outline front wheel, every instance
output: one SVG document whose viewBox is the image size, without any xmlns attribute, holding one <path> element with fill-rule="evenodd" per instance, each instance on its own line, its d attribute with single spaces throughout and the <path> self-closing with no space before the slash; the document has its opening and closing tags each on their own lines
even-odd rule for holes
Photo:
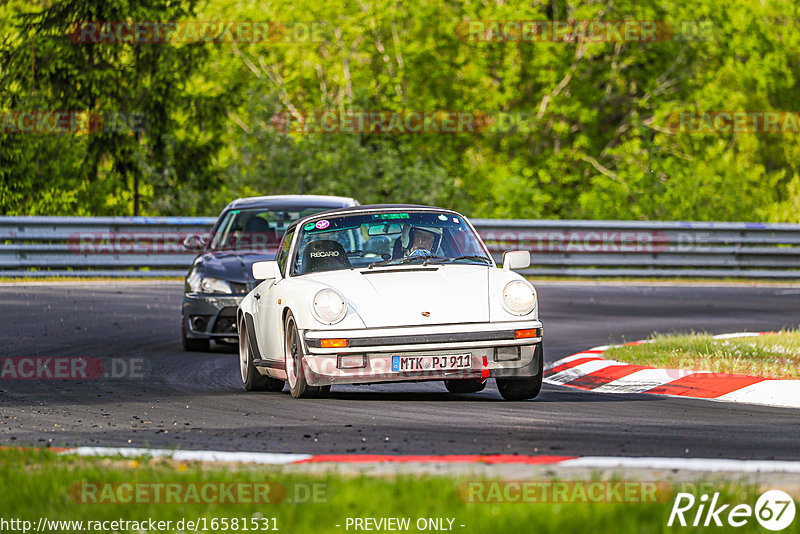
<svg viewBox="0 0 800 534">
<path fill-rule="evenodd" d="M 543 352 L 540 344 L 537 348 L 536 352 L 539 359 L 538 366 L 538 375 L 532 378 L 520 379 L 508 379 L 496 378 L 497 387 L 503 399 L 510 401 L 518 401 L 536 398 L 541 391 L 543 376 Z"/>
<path fill-rule="evenodd" d="M 297 398 L 324 398 L 330 393 L 330 385 L 326 386 L 312 386 L 307 383 L 303 366 L 302 361 L 303 352 L 296 323 L 292 313 L 288 312 L 285 323 L 285 358 L 287 381 L 292 397 Z"/>
</svg>

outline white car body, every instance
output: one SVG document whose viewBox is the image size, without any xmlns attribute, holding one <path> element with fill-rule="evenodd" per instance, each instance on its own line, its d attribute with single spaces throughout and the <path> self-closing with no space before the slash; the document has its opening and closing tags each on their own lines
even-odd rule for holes
<svg viewBox="0 0 800 534">
<path fill-rule="evenodd" d="M 240 335 L 240 355 L 242 378 L 248 389 L 280 389 L 287 379 L 293 394 L 298 375 L 318 393 L 331 384 L 347 384 L 433 380 L 446 380 L 448 384 L 485 384 L 486 378 L 496 378 L 513 387 L 516 379 L 538 384 L 533 395 L 502 395 L 515 400 L 535 396 L 541 386 L 542 364 L 542 325 L 538 317 L 538 302 L 532 285 L 510 268 L 525 268 L 530 264 L 529 253 L 509 254 L 502 269 L 493 265 L 464 263 L 397 265 L 376 268 L 358 267 L 298 275 L 281 271 L 278 262 L 261 262 L 253 266 L 254 277 L 263 279 L 241 302 L 237 314 L 240 333 L 245 329 L 247 336 Z M 338 214 L 377 214 L 411 210 L 415 213 L 427 211 L 459 218 L 474 232 L 474 228 L 458 213 L 438 208 L 402 206 L 396 207 L 360 206 L 311 216 L 296 223 L 291 245 L 287 243 L 289 263 L 298 253 L 299 227 Z M 312 309 L 316 294 L 324 289 L 332 289 L 345 300 L 346 314 L 334 325 L 323 321 Z M 512 281 L 522 282 L 533 290 L 533 308 L 523 315 L 511 313 L 503 303 L 503 289 Z M 298 347 L 289 335 L 287 321 L 290 314 L 296 327 Z M 422 369 L 399 370 L 400 365 L 422 365 Z M 321 340 L 341 344 L 326 349 Z M 260 381 L 262 387 L 247 387 L 249 383 Z M 487 257 L 492 258 L 484 244 L 480 242 Z"/>
</svg>

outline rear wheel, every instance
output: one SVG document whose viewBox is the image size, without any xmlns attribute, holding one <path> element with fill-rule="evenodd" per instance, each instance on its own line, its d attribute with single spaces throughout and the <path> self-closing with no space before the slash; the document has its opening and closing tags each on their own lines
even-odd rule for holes
<svg viewBox="0 0 800 534">
<path fill-rule="evenodd" d="M 254 358 L 252 350 L 250 346 L 245 321 L 241 320 L 239 327 L 239 350 L 240 370 L 241 376 L 245 390 L 250 391 L 270 391 L 277 392 L 282 391 L 284 385 L 284 381 L 260 374 L 253 363 Z"/>
<path fill-rule="evenodd" d="M 520 379 L 496 379 L 498 390 L 504 399 L 510 401 L 517 401 L 531 399 L 537 397 L 541 390 L 543 377 L 543 352 L 540 344 L 536 349 L 536 354 L 539 358 L 538 365 L 538 375 L 532 378 Z"/>
<path fill-rule="evenodd" d="M 186 320 L 182 315 L 182 345 L 184 350 L 194 352 L 208 352 L 210 349 L 210 343 L 208 339 L 187 338 Z"/>
<path fill-rule="evenodd" d="M 296 323 L 291 312 L 288 312 L 285 323 L 285 360 L 287 377 L 287 381 L 292 396 L 296 398 L 324 398 L 330 393 L 330 386 L 309 386 L 305 378 L 302 362 L 303 352 Z"/>
<path fill-rule="evenodd" d="M 487 380 L 465 379 L 461 379 L 459 380 L 445 380 L 444 382 L 445 386 L 450 393 L 462 394 L 479 392 L 485 389 Z"/>
</svg>

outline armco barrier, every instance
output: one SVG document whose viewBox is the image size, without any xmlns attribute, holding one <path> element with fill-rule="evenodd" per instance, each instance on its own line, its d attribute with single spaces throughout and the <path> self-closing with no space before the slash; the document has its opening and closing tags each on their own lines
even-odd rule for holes
<svg viewBox="0 0 800 534">
<path fill-rule="evenodd" d="M 602 276 L 727 277 L 800 279 L 800 224 L 633 221 L 538 220 L 498 220 L 476 219 L 472 221 L 496 258 L 500 259 L 503 251 L 519 249 L 531 251 L 533 266 L 525 274 L 537 275 Z"/>
<path fill-rule="evenodd" d="M 473 223 L 499 263 L 506 250 L 529 250 L 532 254 L 532 266 L 523 274 L 534 275 L 598 276 L 733 277 L 780 279 L 800 279 L 800 224 L 692 222 L 549 220 L 505 220 L 473 219 Z M 195 255 L 182 249 L 182 241 L 186 235 L 208 233 L 215 218 L 173 217 L 0 217 L 0 276 L 127 276 L 134 277 L 183 276 Z"/>
<path fill-rule="evenodd" d="M 193 234 L 208 234 L 216 218 L 182 217 L 0 217 L 0 276 L 101 276 L 156 277 L 185 275 L 196 254 L 186 251 L 182 244 L 184 237 Z"/>
</svg>

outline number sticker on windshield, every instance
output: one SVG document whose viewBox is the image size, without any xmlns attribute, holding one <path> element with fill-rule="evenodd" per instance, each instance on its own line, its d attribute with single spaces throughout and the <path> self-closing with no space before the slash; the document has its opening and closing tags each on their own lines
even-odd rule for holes
<svg viewBox="0 0 800 534">
<path fill-rule="evenodd" d="M 411 217 L 408 213 L 384 213 L 382 214 L 374 214 L 373 219 L 385 220 L 408 219 Z"/>
</svg>

